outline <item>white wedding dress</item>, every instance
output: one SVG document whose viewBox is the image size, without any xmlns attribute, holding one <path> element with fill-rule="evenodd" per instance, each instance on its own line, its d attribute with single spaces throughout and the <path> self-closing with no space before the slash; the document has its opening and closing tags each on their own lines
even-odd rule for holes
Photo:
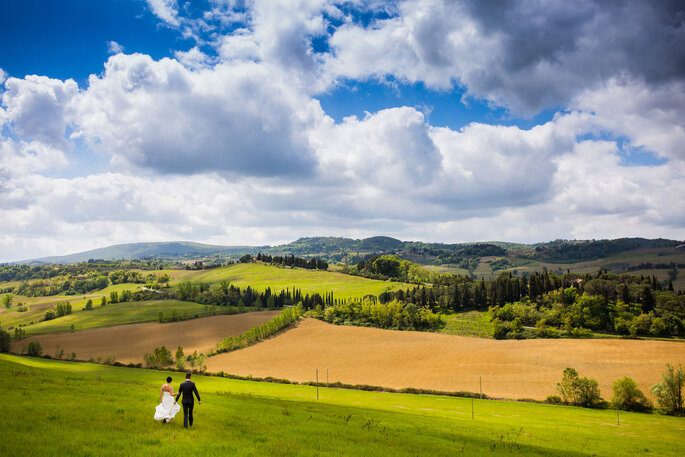
<svg viewBox="0 0 685 457">
<path fill-rule="evenodd" d="M 180 405 L 175 402 L 174 397 L 171 396 L 170 393 L 165 391 L 163 394 L 162 402 L 158 405 L 156 407 L 154 418 L 157 421 L 165 420 L 167 422 L 171 420 L 180 410 Z"/>
</svg>

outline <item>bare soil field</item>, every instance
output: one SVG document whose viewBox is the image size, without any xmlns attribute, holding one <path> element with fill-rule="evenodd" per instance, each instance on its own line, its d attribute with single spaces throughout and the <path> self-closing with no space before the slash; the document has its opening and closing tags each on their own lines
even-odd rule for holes
<svg viewBox="0 0 685 457">
<path fill-rule="evenodd" d="M 217 355 L 206 360 L 208 371 L 260 377 L 270 376 L 302 382 L 314 380 L 315 368 L 319 368 L 319 380 L 325 382 L 328 367 L 330 382 L 373 385 L 397 388 L 411 387 L 450 391 L 479 392 L 479 376 L 482 376 L 483 392 L 492 397 L 515 399 L 527 398 L 543 400 L 549 395 L 556 394 L 555 387 L 565 367 L 573 367 L 583 376 L 597 379 L 604 399 L 612 399 L 612 382 L 625 376 L 632 377 L 647 396 L 650 386 L 660 381 L 666 363 L 685 363 L 685 343 L 673 342 L 629 340 L 491 340 L 433 333 L 396 331 L 346 326 L 336 326 L 313 319 L 306 319 L 298 325 L 256 345 L 238 351 Z"/>
<path fill-rule="evenodd" d="M 255 326 L 262 324 L 277 315 L 279 311 L 263 311 L 231 315 L 215 316 L 171 323 L 150 323 L 126 325 L 103 328 L 97 328 L 73 332 L 51 334 L 28 338 L 13 344 L 13 350 L 19 352 L 29 341 L 38 340 L 43 348 L 43 353 L 54 356 L 58 346 L 63 349 L 66 358 L 74 351 L 78 359 L 85 360 L 114 356 L 118 362 L 127 363 L 143 362 L 144 353 L 151 353 L 155 347 L 166 346 L 173 353 L 178 346 L 182 346 L 187 356 L 194 351 L 203 352 L 213 349 L 220 340 L 229 336 L 236 336 Z"/>
</svg>

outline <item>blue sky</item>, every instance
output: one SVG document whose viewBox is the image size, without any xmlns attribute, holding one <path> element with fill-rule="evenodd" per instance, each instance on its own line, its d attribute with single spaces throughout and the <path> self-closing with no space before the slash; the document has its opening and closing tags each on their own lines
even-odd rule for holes
<svg viewBox="0 0 685 457">
<path fill-rule="evenodd" d="M 676 3 L 548 2 L 541 6 L 532 0 L 499 5 L 467 0 L 369 2 L 321 0 L 209 0 L 185 2 L 173 0 L 71 0 L 60 2 L 5 0 L 0 5 L 0 214 L 8 222 L 0 231 L 0 261 L 66 253 L 121 242 L 185 239 L 220 244 L 276 244 L 304 236 L 327 235 L 360 237 L 383 234 L 403 239 L 451 242 L 485 240 L 534 242 L 560 238 L 608 238 L 627 236 L 685 238 L 685 171 L 683 150 L 685 109 L 685 11 Z"/>
</svg>

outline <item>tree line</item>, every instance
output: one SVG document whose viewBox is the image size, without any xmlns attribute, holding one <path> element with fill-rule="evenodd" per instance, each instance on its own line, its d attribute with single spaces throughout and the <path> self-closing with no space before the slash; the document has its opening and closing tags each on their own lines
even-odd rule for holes
<svg viewBox="0 0 685 457">
<path fill-rule="evenodd" d="M 315 257 L 308 259 L 300 257 L 295 257 L 294 255 L 286 256 L 282 256 L 263 254 L 260 252 L 255 258 L 255 260 L 276 265 L 279 265 L 309 269 L 327 270 L 329 266 L 325 261 Z"/>
</svg>

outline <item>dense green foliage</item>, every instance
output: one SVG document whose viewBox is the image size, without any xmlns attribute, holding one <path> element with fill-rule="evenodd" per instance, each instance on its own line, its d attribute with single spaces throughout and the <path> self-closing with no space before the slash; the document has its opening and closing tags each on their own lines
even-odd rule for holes
<svg viewBox="0 0 685 457">
<path fill-rule="evenodd" d="M 624 238 L 612 240 L 572 241 L 561 240 L 536 246 L 533 251 L 519 254 L 524 257 L 554 262 L 580 261 L 599 258 L 626 251 L 643 248 L 674 247 L 681 243 L 678 241 L 662 239 L 649 240 L 641 238 Z"/>
<path fill-rule="evenodd" d="M 144 361 L 146 367 L 165 367 L 172 364 L 174 360 L 171 353 L 165 346 L 161 346 L 154 349 L 152 353 L 148 353 L 144 354 Z"/>
<path fill-rule="evenodd" d="M 258 261 L 275 265 L 279 265 L 309 269 L 327 270 L 329 265 L 324 261 L 315 257 L 308 259 L 300 257 L 295 257 L 294 255 L 286 256 L 275 256 L 264 254 L 264 255 L 259 252 L 255 259 Z"/>
<path fill-rule="evenodd" d="M 401 259 L 393 255 L 370 255 L 361 260 L 354 266 L 344 266 L 342 272 L 346 274 L 381 280 L 391 279 L 397 281 L 416 283 L 428 283 L 433 282 L 439 279 L 441 275 L 438 273 L 430 271 L 415 263 Z"/>
<path fill-rule="evenodd" d="M 260 341 L 265 338 L 271 336 L 296 322 L 303 314 L 304 310 L 300 303 L 297 305 L 283 309 L 279 315 L 260 325 L 252 328 L 240 335 L 233 337 L 228 337 L 217 344 L 217 353 L 226 352 L 246 347 Z"/>
<path fill-rule="evenodd" d="M 364 326 L 400 330 L 436 330 L 445 325 L 439 316 L 426 307 L 419 307 L 412 303 L 393 301 L 382 304 L 373 299 L 368 298 L 363 300 L 352 300 L 331 305 L 324 308 L 319 307 L 315 309 L 312 315 L 332 324 Z"/>
</svg>

